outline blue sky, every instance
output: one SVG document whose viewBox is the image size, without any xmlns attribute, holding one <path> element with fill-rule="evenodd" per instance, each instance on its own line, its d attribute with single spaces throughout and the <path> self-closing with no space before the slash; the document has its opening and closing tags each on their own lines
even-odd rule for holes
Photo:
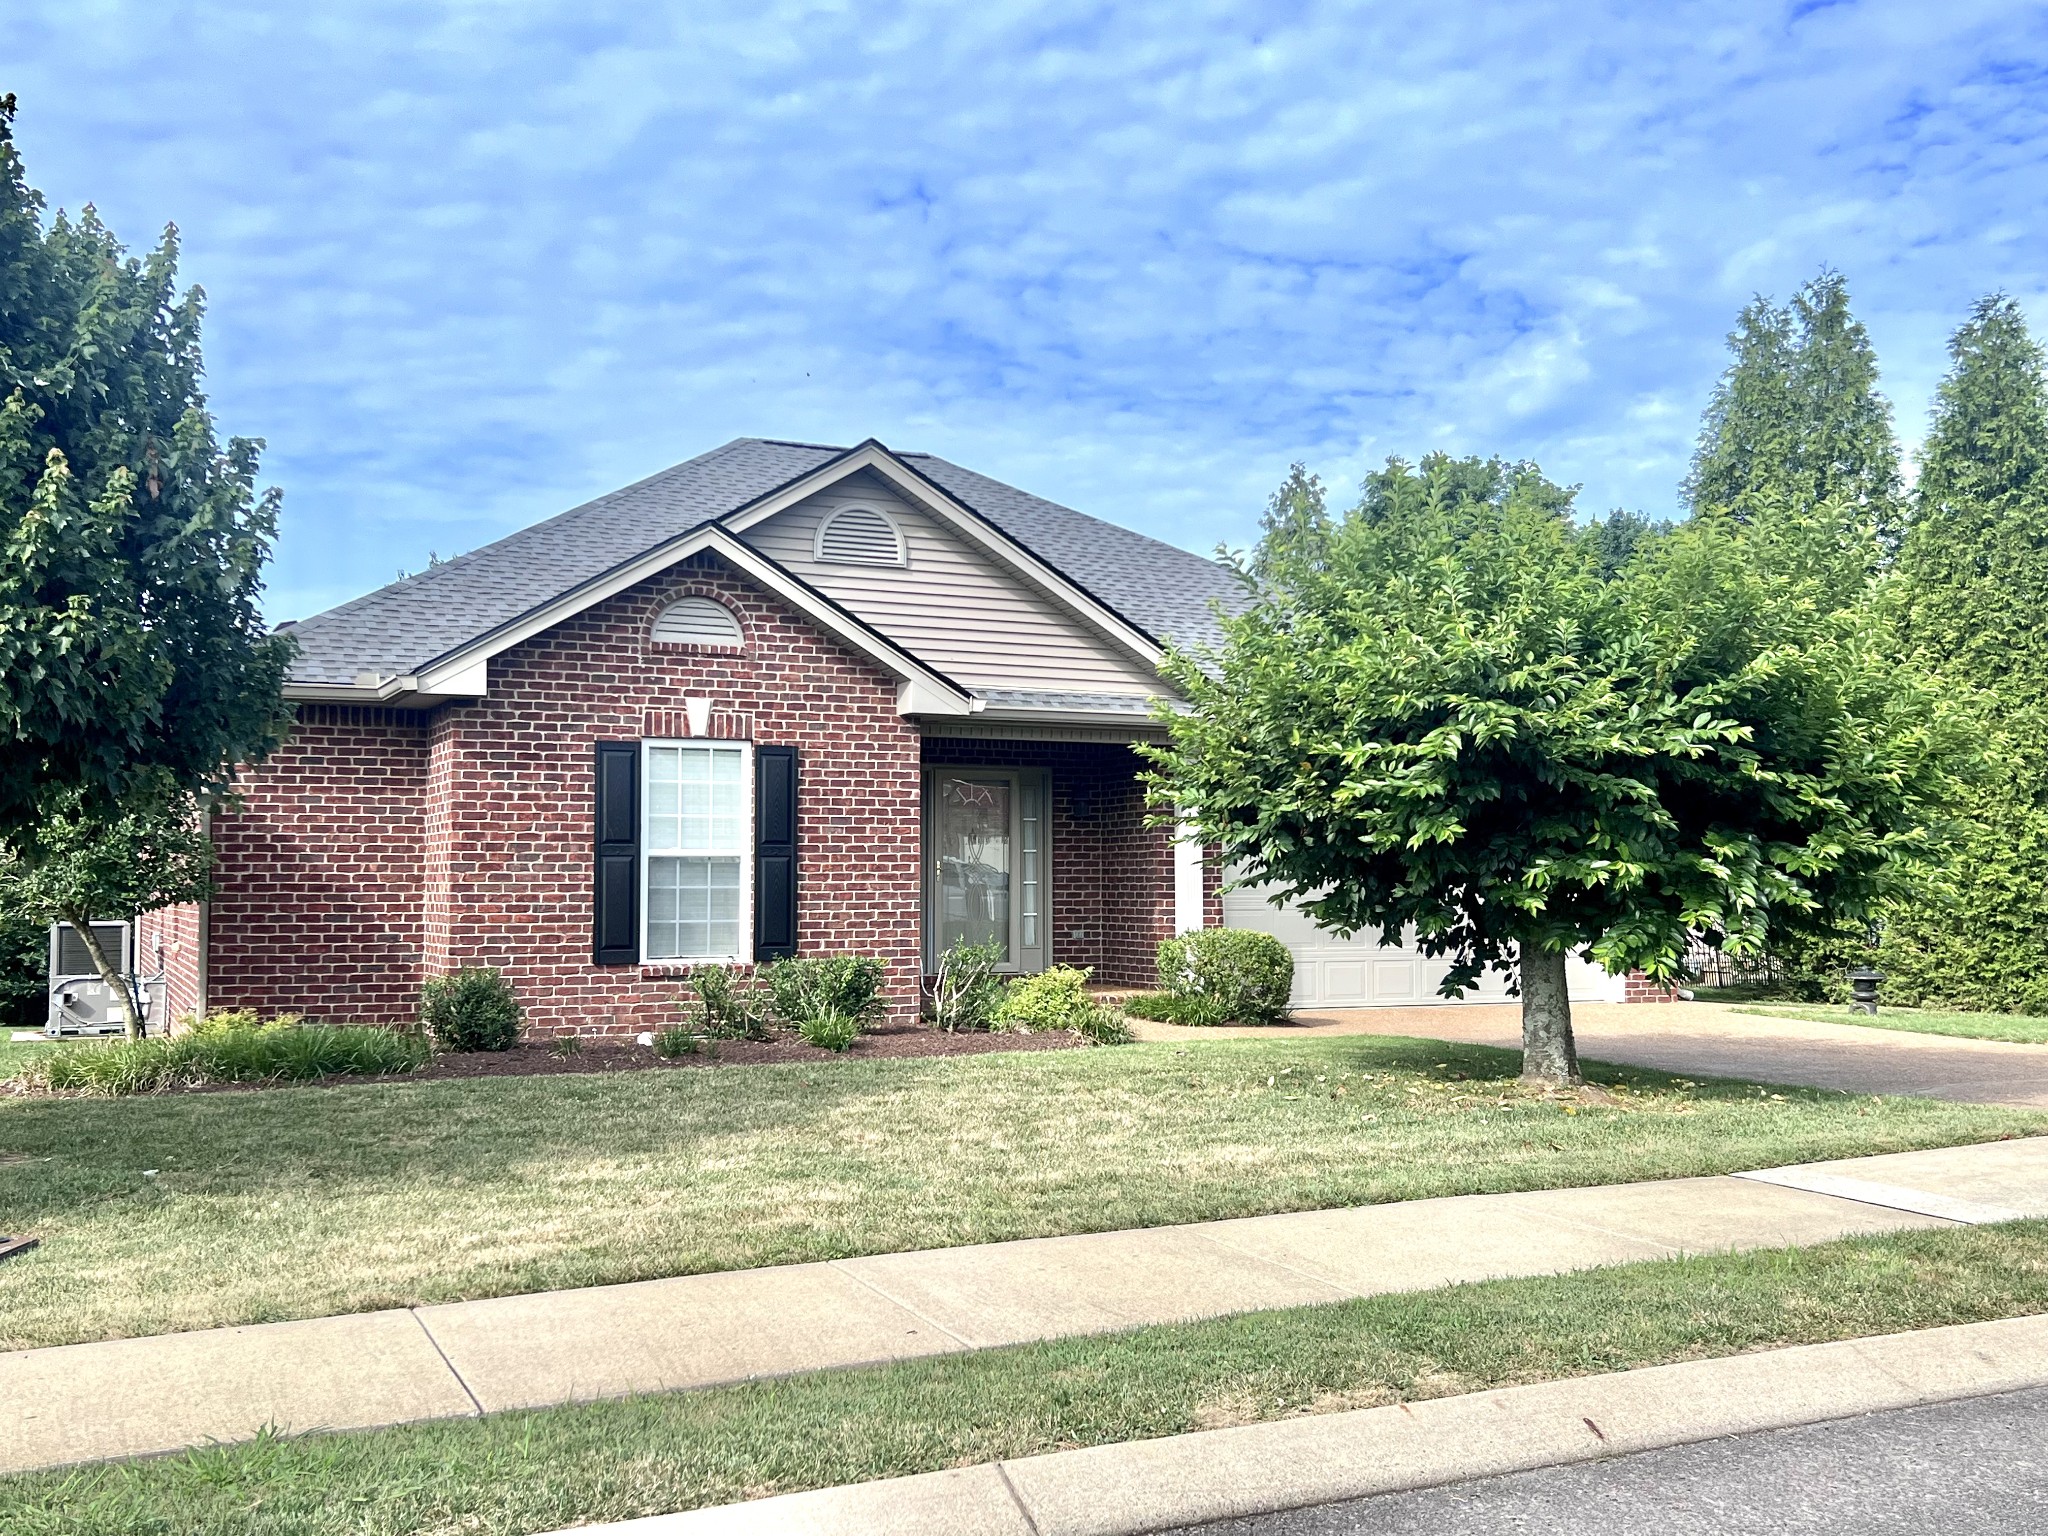
<svg viewBox="0 0 2048 1536">
<path fill-rule="evenodd" d="M 2048 10 L 2009 3 L 1607 4 L 926 4 L 300 3 L 12 0 L 0 15 L 0 88 L 20 95 L 19 146 L 54 207 L 92 202 L 133 245 L 178 222 L 189 276 L 209 290 L 211 393 L 225 429 L 268 438 L 267 475 L 287 490 L 269 611 L 295 618 L 741 434 L 922 448 L 1196 549 L 1248 539 L 1265 496 L 1298 458 L 1345 491 L 1384 456 L 1442 449 L 1534 457 L 1588 507 L 1669 512 L 1734 311 L 1756 290 L 1781 296 L 1826 262 L 1846 273 L 1909 443 L 1921 434 L 1946 335 L 1976 295 L 2003 286 L 2048 319 Z"/>
</svg>

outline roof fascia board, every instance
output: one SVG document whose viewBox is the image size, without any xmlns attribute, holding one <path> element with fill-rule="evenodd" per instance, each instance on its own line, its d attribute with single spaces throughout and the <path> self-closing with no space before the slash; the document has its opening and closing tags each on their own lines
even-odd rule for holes
<svg viewBox="0 0 2048 1536">
<path fill-rule="evenodd" d="M 944 702 L 963 715 L 972 707 L 969 693 L 892 643 L 802 581 L 716 524 L 706 524 L 676 537 L 422 667 L 412 677 L 398 680 L 423 693 L 441 692 L 477 664 L 548 629 L 696 553 L 714 552 L 821 628 L 901 680 L 919 683 L 921 696 L 935 705 Z"/>
<path fill-rule="evenodd" d="M 1012 568 L 1079 619 L 1155 670 L 1164 657 L 1161 645 L 1041 557 L 901 459 L 880 442 L 870 439 L 798 480 L 719 519 L 724 526 L 738 534 L 863 469 L 872 470 L 1006 567 Z"/>
</svg>

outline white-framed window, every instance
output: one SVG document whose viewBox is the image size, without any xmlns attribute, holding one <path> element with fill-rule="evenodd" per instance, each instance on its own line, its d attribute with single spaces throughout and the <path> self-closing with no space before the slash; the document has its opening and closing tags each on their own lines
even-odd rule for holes
<svg viewBox="0 0 2048 1536">
<path fill-rule="evenodd" d="M 744 743 L 648 740 L 642 743 L 643 801 L 642 853 L 643 911 L 642 957 L 650 961 L 741 961 L 751 954 L 753 834 L 753 779 L 750 747 Z"/>
<path fill-rule="evenodd" d="M 851 506 L 834 510 L 819 520 L 814 553 L 819 562 L 882 566 L 907 566 L 907 548 L 901 531 L 889 514 L 873 507 Z"/>
</svg>

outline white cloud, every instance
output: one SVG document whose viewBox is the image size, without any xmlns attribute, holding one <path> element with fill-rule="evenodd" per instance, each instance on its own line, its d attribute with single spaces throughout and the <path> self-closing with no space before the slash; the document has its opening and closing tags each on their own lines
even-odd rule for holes
<svg viewBox="0 0 2048 1536">
<path fill-rule="evenodd" d="M 1248 538 L 1268 488 L 1299 458 L 1342 487 L 1386 453 L 1446 448 L 1536 458 L 1595 508 L 1669 509 L 1733 313 L 1754 288 L 1783 294 L 1825 262 L 1842 268 L 1878 343 L 1904 435 L 1917 437 L 1948 329 L 1986 288 L 2041 293 L 2048 27 L 2039 13 L 1976 0 L 1843 6 L 1308 4 L 695 4 L 663 11 L 606 0 L 301 6 L 19 0 L 0 20 L 30 173 L 59 203 L 93 201 L 136 243 L 175 217 L 211 299 L 211 390 L 228 429 L 265 434 L 288 507 L 273 609 L 299 615 L 451 548 L 466 547 L 742 432 L 923 447 L 1197 548 Z"/>
</svg>

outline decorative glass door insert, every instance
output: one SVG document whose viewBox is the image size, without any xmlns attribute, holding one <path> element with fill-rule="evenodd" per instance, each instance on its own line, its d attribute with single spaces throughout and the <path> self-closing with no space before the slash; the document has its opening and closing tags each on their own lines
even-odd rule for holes
<svg viewBox="0 0 2048 1536">
<path fill-rule="evenodd" d="M 936 949 L 941 953 L 957 944 L 998 944 L 1003 965 L 1011 961 L 1014 785 L 1007 775 L 938 774 L 933 784 L 932 843 Z"/>
<path fill-rule="evenodd" d="M 996 944 L 1004 971 L 1037 971 L 1045 965 L 1046 892 L 1045 777 L 1043 773 L 990 770 L 931 770 L 927 782 L 925 842 L 927 867 L 927 964 L 956 944 Z"/>
</svg>

